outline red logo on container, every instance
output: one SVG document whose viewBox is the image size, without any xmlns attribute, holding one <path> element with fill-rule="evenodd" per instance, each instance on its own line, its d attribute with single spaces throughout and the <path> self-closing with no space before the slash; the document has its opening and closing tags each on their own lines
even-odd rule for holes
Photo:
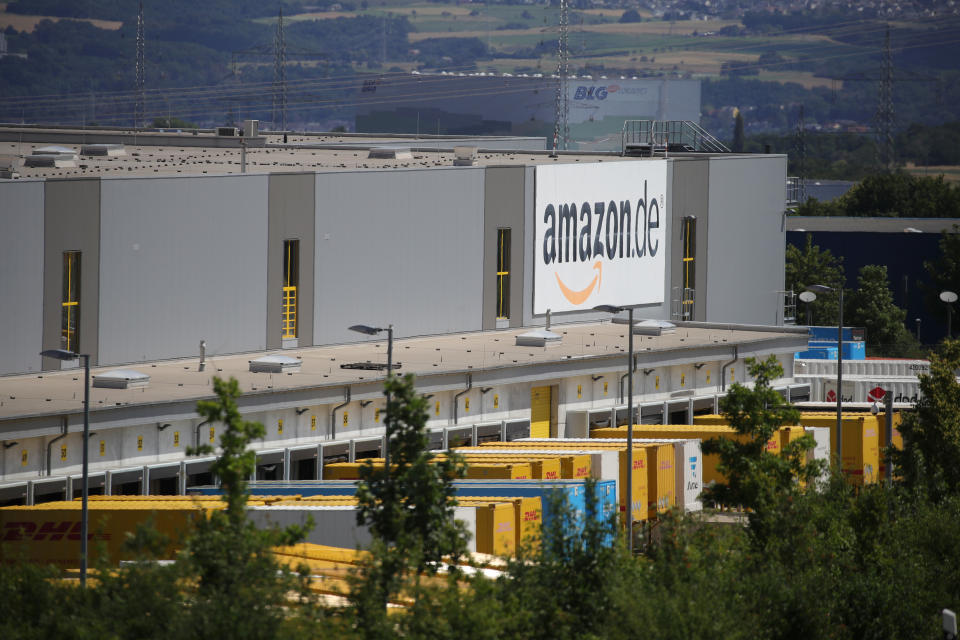
<svg viewBox="0 0 960 640">
<path fill-rule="evenodd" d="M 872 402 L 873 401 L 878 401 L 884 398 L 886 393 L 884 389 L 878 386 L 869 391 L 867 394 L 867 400 Z"/>
<path fill-rule="evenodd" d="M 32 522 L 9 522 L 4 525 L 5 533 L 1 541 L 24 541 L 28 540 L 39 541 L 59 541 L 65 538 L 69 540 L 80 540 L 81 523 L 68 521 L 54 522 L 47 522 L 41 524 L 38 531 L 37 524 Z M 88 534 L 88 539 L 110 540 L 111 534 L 97 534 L 92 532 Z"/>
<path fill-rule="evenodd" d="M 835 402 L 837 398 L 835 390 L 829 390 L 826 395 L 826 400 L 829 402 Z"/>
<path fill-rule="evenodd" d="M 612 85 L 609 85 L 607 88 L 608 93 L 612 93 L 617 92 L 620 88 L 620 86 L 616 84 Z"/>
</svg>

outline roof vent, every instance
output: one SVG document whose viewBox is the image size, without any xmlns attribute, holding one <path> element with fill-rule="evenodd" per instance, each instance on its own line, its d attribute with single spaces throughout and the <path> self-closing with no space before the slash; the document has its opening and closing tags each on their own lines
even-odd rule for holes
<svg viewBox="0 0 960 640">
<path fill-rule="evenodd" d="M 633 329 L 634 335 L 658 336 L 676 332 L 676 326 L 670 322 L 652 319 L 634 322 Z M 611 321 L 616 324 L 628 324 L 628 319 L 621 317 L 616 317 Z"/>
<path fill-rule="evenodd" d="M 55 145 L 51 145 L 47 146 L 33 148 L 32 155 L 60 155 L 73 157 L 77 154 L 75 150 L 63 146 Z"/>
<path fill-rule="evenodd" d="M 546 329 L 536 329 L 529 332 L 516 336 L 515 342 L 516 346 L 539 347 L 546 347 L 559 345 L 562 340 L 562 336 Z"/>
<path fill-rule="evenodd" d="M 266 356 L 249 361 L 249 371 L 255 373 L 292 373 L 300 371 L 302 362 L 301 359 L 283 355 Z"/>
<path fill-rule="evenodd" d="M 471 146 L 455 146 L 454 151 L 455 157 L 454 162 L 454 166 L 474 166 L 477 164 L 478 148 Z"/>
<path fill-rule="evenodd" d="M 98 388 L 123 389 L 130 389 L 146 387 L 149 384 L 150 376 L 135 370 L 129 369 L 117 369 L 93 376 L 93 381 L 92 386 Z"/>
<path fill-rule="evenodd" d="M 16 156 L 6 155 L 4 156 L 0 156 L 0 178 L 11 179 L 19 177 L 19 169 L 22 164 L 21 159 Z"/>
<path fill-rule="evenodd" d="M 368 158 L 373 159 L 385 159 L 406 160 L 413 159 L 413 155 L 410 148 L 390 147 L 374 147 L 369 150 Z"/>
<path fill-rule="evenodd" d="M 216 136 L 221 137 L 234 137 L 239 136 L 240 132 L 239 128 L 235 127 L 216 127 Z"/>
<path fill-rule="evenodd" d="M 77 165 L 77 159 L 76 155 L 57 154 L 39 154 L 35 152 L 24 159 L 24 165 L 28 167 L 49 168 L 53 167 L 62 168 L 75 168 Z"/>
<path fill-rule="evenodd" d="M 95 156 L 118 157 L 127 155 L 123 144 L 86 144 L 81 147 L 80 154 L 86 156 Z"/>
</svg>

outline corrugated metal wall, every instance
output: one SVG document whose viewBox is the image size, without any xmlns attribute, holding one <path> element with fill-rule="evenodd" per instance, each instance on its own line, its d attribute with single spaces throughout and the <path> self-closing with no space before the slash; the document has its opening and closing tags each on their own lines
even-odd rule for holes
<svg viewBox="0 0 960 640">
<path fill-rule="evenodd" d="M 417 171 L 397 171 L 317 174 L 316 281 L 314 340 L 316 344 L 354 342 L 364 338 L 346 328 L 357 323 L 385 326 L 393 322 L 398 336 L 437 334 L 480 329 L 482 315 L 484 170 L 480 168 L 454 168 Z"/>
<path fill-rule="evenodd" d="M 782 316 L 784 276 L 785 231 L 784 227 L 786 156 L 734 156 L 710 158 L 709 175 L 709 214 L 707 266 L 709 286 L 705 320 L 713 322 L 736 322 L 775 325 Z"/>
<path fill-rule="evenodd" d="M 44 182 L 37 181 L 5 184 L 0 200 L 0 292 L 0 374 L 40 370 L 41 358 L 43 295 L 44 249 Z"/>
<path fill-rule="evenodd" d="M 208 355 L 264 349 L 266 333 L 267 235 L 267 175 L 250 175 L 244 176 L 103 180 L 101 217 L 100 364 L 117 363 L 198 355 L 199 340 L 206 339 Z"/>
</svg>

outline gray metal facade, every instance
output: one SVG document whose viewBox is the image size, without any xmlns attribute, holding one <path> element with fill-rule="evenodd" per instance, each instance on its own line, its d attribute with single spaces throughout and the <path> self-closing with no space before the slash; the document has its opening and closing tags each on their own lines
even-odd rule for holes
<svg viewBox="0 0 960 640">
<path fill-rule="evenodd" d="M 43 312 L 44 234 L 44 183 L 39 181 L 9 184 L 0 195 L 0 374 L 39 371 L 41 364 L 39 353 L 42 340 Z"/>
<path fill-rule="evenodd" d="M 101 196 L 99 179 L 49 180 L 45 183 L 44 208 L 43 336 L 42 349 L 61 348 L 61 311 L 63 276 L 63 253 L 69 251 L 81 251 L 80 272 L 79 353 L 90 354 L 91 364 L 98 364 L 100 265 L 100 239 Z M 43 369 L 61 368 L 61 361 L 45 358 Z"/>
<path fill-rule="evenodd" d="M 102 180 L 101 246 L 100 363 L 120 363 L 197 355 L 200 339 L 206 340 L 208 355 L 265 349 L 266 344 L 267 232 L 267 175 Z"/>
<path fill-rule="evenodd" d="M 269 178 L 268 282 L 267 295 L 267 348 L 276 349 L 282 347 L 282 301 L 284 241 L 299 240 L 299 280 L 297 294 L 297 345 L 313 345 L 314 280 L 315 248 L 315 190 L 316 182 L 314 174 L 271 174 Z"/>
<path fill-rule="evenodd" d="M 484 208 L 484 169 L 467 167 L 421 170 L 318 174 L 316 178 L 316 291 L 314 325 L 314 344 L 354 342 L 364 338 L 346 328 L 357 323 L 382 326 L 396 324 L 397 336 L 424 335 L 481 329 L 482 304 Z"/>
<path fill-rule="evenodd" d="M 709 195 L 708 252 L 706 258 L 706 271 L 709 275 L 709 289 L 706 306 L 706 320 L 713 322 L 735 322 L 777 325 L 783 307 L 785 232 L 785 194 L 786 156 L 732 156 L 710 158 Z"/>
<path fill-rule="evenodd" d="M 483 329 L 494 329 L 497 325 L 497 287 L 498 231 L 502 229 L 510 229 L 510 291 L 509 300 L 510 314 L 508 326 L 513 327 L 522 326 L 524 294 L 524 250 L 525 184 L 527 176 L 525 167 L 490 167 L 486 169 L 484 189 L 483 272 Z"/>
<path fill-rule="evenodd" d="M 367 339 L 346 329 L 353 324 L 396 325 L 397 336 L 434 335 L 496 328 L 497 228 L 511 228 L 511 306 L 509 327 L 543 325 L 546 317 L 532 315 L 535 166 L 503 166 L 145 178 L 56 180 L 0 183 L 0 212 L 5 233 L 0 236 L 0 349 L 0 373 L 22 373 L 60 366 L 58 362 L 39 362 L 38 351 L 59 346 L 64 251 L 82 250 L 81 347 L 100 366 L 198 355 L 199 341 L 205 339 L 209 355 L 282 348 L 281 326 L 284 239 L 300 240 L 297 346 L 339 344 Z M 673 288 L 681 285 L 680 219 L 696 216 L 696 321 L 777 324 L 783 286 L 785 156 L 674 157 L 667 163 L 668 211 L 662 220 L 667 238 L 663 303 L 638 307 L 635 318 L 670 319 Z M 605 313 L 575 312 L 556 314 L 556 321 L 604 319 Z"/>
</svg>

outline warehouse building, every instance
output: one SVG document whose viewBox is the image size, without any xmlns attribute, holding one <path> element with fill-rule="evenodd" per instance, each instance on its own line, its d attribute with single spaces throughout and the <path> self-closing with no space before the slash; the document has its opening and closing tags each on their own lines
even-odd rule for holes
<svg viewBox="0 0 960 640">
<path fill-rule="evenodd" d="M 9 129 L 0 133 L 0 155 L 13 156 L 19 178 L 0 181 L 0 441 L 0 502 L 58 499 L 78 489 L 84 381 L 78 363 L 41 358 L 40 351 L 57 347 L 89 355 L 94 371 L 90 448 L 97 492 L 175 492 L 209 480 L 209 460 L 185 458 L 185 447 L 216 440 L 219 426 L 200 423 L 195 401 L 210 396 L 212 375 L 238 377 L 244 414 L 267 425 L 267 436 L 259 448 L 259 478 L 316 478 L 323 461 L 379 454 L 386 337 L 351 333 L 351 324 L 395 327 L 394 361 L 418 378 L 418 388 L 428 399 L 434 445 L 536 435 L 578 435 L 593 425 L 626 421 L 626 327 L 592 308 L 602 304 L 635 306 L 637 420 L 676 422 L 713 410 L 729 382 L 745 380 L 744 357 L 777 355 L 786 371 L 778 385 L 786 395 L 805 398 L 809 388 L 793 379 L 793 353 L 806 345 L 806 331 L 782 326 L 786 156 L 690 153 L 638 157 L 616 153 L 550 153 L 475 140 L 436 140 L 424 147 L 419 139 L 304 136 L 283 139 L 252 135 L 226 140 L 211 133 L 187 136 Z"/>
<path fill-rule="evenodd" d="M 556 111 L 557 79 L 548 74 L 440 73 L 415 73 L 408 75 L 393 75 L 364 80 L 353 99 L 356 103 L 355 127 L 358 132 L 408 132 L 453 134 L 547 136 L 552 141 Z M 618 150 L 621 143 L 621 131 L 625 120 L 682 121 L 700 123 L 701 88 L 699 79 L 581 76 L 568 78 L 566 95 L 568 135 L 573 148 L 593 150 Z"/>
</svg>

